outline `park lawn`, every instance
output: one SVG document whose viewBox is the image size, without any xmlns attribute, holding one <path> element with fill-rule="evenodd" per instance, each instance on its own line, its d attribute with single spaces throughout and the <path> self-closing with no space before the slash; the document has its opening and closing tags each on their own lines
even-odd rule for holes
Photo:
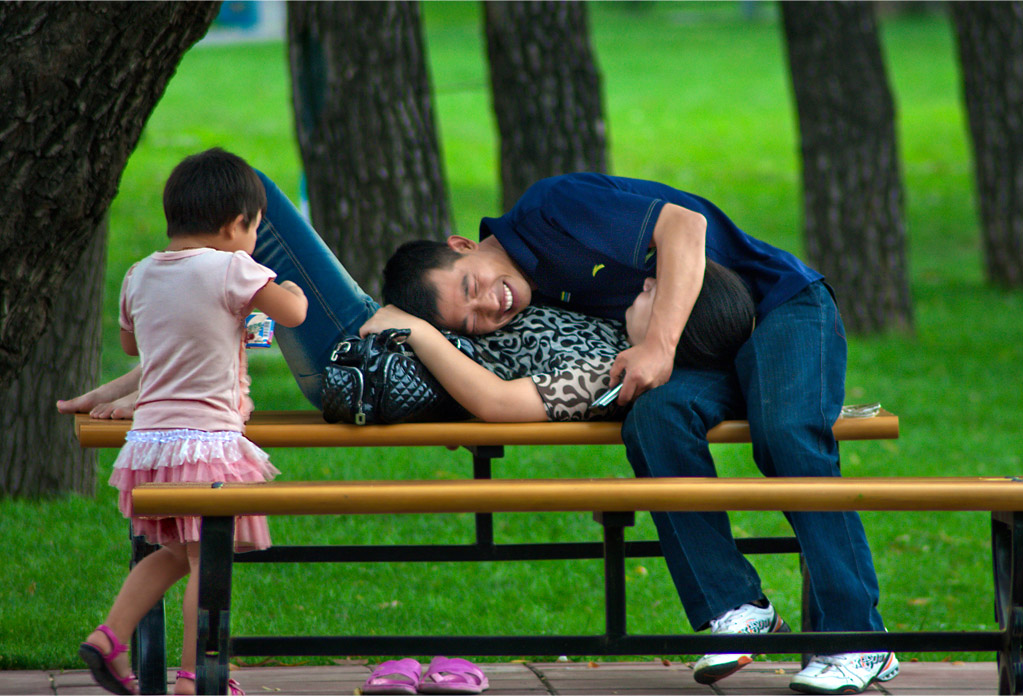
<svg viewBox="0 0 1023 696">
<path fill-rule="evenodd" d="M 917 14 L 886 18 L 883 38 L 899 113 L 916 334 L 851 339 L 847 402 L 877 400 L 901 416 L 903 436 L 897 441 L 844 444 L 844 471 L 848 476 L 1018 474 L 1022 462 L 1014 423 L 1021 410 L 1018 367 L 1023 361 L 1023 295 L 984 285 L 968 148 L 950 26 L 941 15 Z M 773 5 L 757 4 L 757 17 L 747 21 L 734 3 L 607 3 L 590 6 L 591 32 L 603 76 L 612 173 L 660 180 L 707 195 L 752 234 L 801 254 L 798 137 L 791 102 L 783 40 Z M 231 625 L 237 634 L 432 633 L 585 633 L 602 631 L 600 564 L 595 561 L 500 564 L 238 566 Z M 104 322 L 103 376 L 110 379 L 133 364 L 117 346 L 116 303 L 121 279 L 128 265 L 164 244 L 160 194 L 169 169 L 186 154 L 218 144 L 236 151 L 277 180 L 285 191 L 297 192 L 300 166 L 293 131 L 285 45 L 199 45 L 185 57 L 128 164 L 111 215 Z M 43 501 L 0 501 L 0 556 L 4 557 L 0 603 L 0 669 L 80 667 L 76 644 L 104 615 L 127 569 L 127 529 L 106 481 L 115 451 L 100 452 L 96 498 L 69 496 Z M 983 513 L 863 514 L 881 582 L 881 611 L 892 629 L 993 629 L 987 516 Z M 472 237 L 479 217 L 499 213 L 497 153 L 478 3 L 431 3 L 424 6 L 436 108 L 456 229 Z M 468 455 L 439 449 L 419 451 L 271 450 L 283 480 L 469 477 Z M 471 518 L 425 517 L 314 517 L 271 521 L 277 543 L 465 542 L 471 540 Z M 632 476 L 620 448 L 512 448 L 495 467 L 496 476 Z M 630 632 L 668 633 L 689 630 L 661 559 L 631 559 L 628 569 Z M 599 539 L 599 527 L 585 514 L 497 516 L 497 541 Z M 307 408 L 275 348 L 252 356 L 253 395 L 259 408 Z M 791 623 L 798 623 L 800 596 L 795 558 L 756 558 L 767 592 Z M 774 535 L 787 531 L 780 513 L 742 513 L 733 516 L 737 536 Z M 746 446 L 716 447 L 722 475 L 757 476 Z M 180 586 L 167 596 L 172 665 L 180 639 Z M 640 514 L 631 538 L 653 538 L 649 516 Z M 920 659 L 992 659 L 991 654 L 923 654 Z"/>
</svg>

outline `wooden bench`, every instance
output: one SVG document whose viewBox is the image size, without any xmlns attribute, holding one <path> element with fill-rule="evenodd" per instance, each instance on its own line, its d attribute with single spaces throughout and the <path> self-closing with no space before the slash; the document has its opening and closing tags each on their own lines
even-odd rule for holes
<svg viewBox="0 0 1023 696">
<path fill-rule="evenodd" d="M 134 492 L 137 511 L 147 514 L 195 514 L 204 516 L 203 569 L 200 584 L 200 690 L 220 694 L 227 676 L 227 655 L 562 654 L 698 654 L 703 652 L 822 653 L 872 649 L 996 651 L 999 655 L 1001 691 L 1019 693 L 1023 680 L 1019 643 L 1023 630 L 1023 554 L 1016 551 L 1023 487 L 1017 479 L 702 479 L 490 480 L 492 459 L 503 456 L 503 445 L 610 444 L 621 443 L 618 423 L 535 423 L 493 424 L 476 422 L 385 426 L 327 425 L 316 412 L 262 412 L 253 415 L 246 434 L 263 447 L 466 446 L 473 454 L 474 479 L 458 481 L 291 482 L 251 485 L 144 486 Z M 870 634 L 855 633 L 777 634 L 768 636 L 630 635 L 625 632 L 625 557 L 661 555 L 657 542 L 624 540 L 624 528 L 632 524 L 636 510 L 699 510 L 984 510 L 992 512 L 996 609 L 1001 631 Z M 603 558 L 605 567 L 606 632 L 596 636 L 420 636 L 230 637 L 228 619 L 232 562 L 532 560 L 556 558 Z M 407 547 L 343 546 L 282 547 L 231 557 L 233 514 L 374 514 L 476 512 L 475 544 Z M 493 512 L 592 510 L 604 529 L 604 543 L 494 544 L 492 520 Z M 142 689 L 147 693 L 163 693 L 165 665 L 161 606 L 158 621 L 140 626 L 133 651 Z M 898 438 L 898 417 L 884 411 L 871 419 L 839 419 L 834 430 L 840 440 Z M 100 421 L 76 417 L 76 433 L 84 447 L 114 447 L 122 444 L 130 422 Z M 799 552 L 794 538 L 738 539 L 744 553 Z M 708 434 L 711 442 L 749 442 L 748 425 L 740 420 L 720 424 Z"/>
</svg>

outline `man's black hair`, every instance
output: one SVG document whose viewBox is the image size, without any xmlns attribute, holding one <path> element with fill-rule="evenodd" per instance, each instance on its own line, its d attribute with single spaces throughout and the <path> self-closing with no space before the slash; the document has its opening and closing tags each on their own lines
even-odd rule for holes
<svg viewBox="0 0 1023 696">
<path fill-rule="evenodd" d="M 218 147 L 186 157 L 171 173 L 164 188 L 163 201 L 168 237 L 214 234 L 242 214 L 245 225 L 250 224 L 258 214 L 265 214 L 267 203 L 265 190 L 255 171 L 240 157 Z"/>
<path fill-rule="evenodd" d="M 707 259 L 702 288 L 685 327 L 676 350 L 675 365 L 704 368 L 723 369 L 731 366 L 739 349 L 752 334 L 755 316 L 755 307 L 751 293 L 741 278 L 733 271 Z"/>
<path fill-rule="evenodd" d="M 403 244 L 393 253 L 384 268 L 383 299 L 386 304 L 392 304 L 410 314 L 424 319 L 437 326 L 441 326 L 438 304 L 437 287 L 425 279 L 429 271 L 448 269 L 461 255 L 443 242 L 431 240 L 414 240 Z"/>
</svg>

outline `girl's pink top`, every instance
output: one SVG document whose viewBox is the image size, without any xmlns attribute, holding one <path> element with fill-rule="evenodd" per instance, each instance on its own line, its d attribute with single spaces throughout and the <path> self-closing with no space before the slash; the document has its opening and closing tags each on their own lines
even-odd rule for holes
<svg viewBox="0 0 1023 696">
<path fill-rule="evenodd" d="M 122 286 L 120 298 L 120 327 L 133 333 L 140 352 L 141 368 L 140 391 L 134 414 L 133 430 L 184 428 L 209 431 L 242 431 L 249 411 L 243 341 L 245 317 L 253 296 L 277 275 L 252 259 L 247 253 L 200 249 L 154 253 L 129 269 Z"/>
</svg>

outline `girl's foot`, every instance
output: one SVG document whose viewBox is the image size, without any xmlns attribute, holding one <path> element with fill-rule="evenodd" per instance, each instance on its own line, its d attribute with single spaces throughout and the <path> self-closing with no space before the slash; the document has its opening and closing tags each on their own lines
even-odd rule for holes
<svg viewBox="0 0 1023 696">
<path fill-rule="evenodd" d="M 175 696 L 190 696 L 195 693 L 195 685 L 196 675 L 192 672 L 184 670 L 179 670 L 176 674 L 176 680 L 174 690 Z M 233 679 L 228 679 L 228 692 L 229 696 L 245 696 L 245 692 L 241 688 L 239 683 Z"/>
<path fill-rule="evenodd" d="M 176 674 L 176 679 L 173 692 L 174 696 L 190 696 L 196 694 L 195 674 L 184 670 L 179 670 Z"/>
<path fill-rule="evenodd" d="M 80 645 L 79 654 L 88 665 L 93 676 L 97 683 L 111 693 L 122 694 L 138 694 L 137 680 L 131 671 L 127 649 L 108 626 L 101 625 L 89 635 L 85 642 Z"/>
</svg>

